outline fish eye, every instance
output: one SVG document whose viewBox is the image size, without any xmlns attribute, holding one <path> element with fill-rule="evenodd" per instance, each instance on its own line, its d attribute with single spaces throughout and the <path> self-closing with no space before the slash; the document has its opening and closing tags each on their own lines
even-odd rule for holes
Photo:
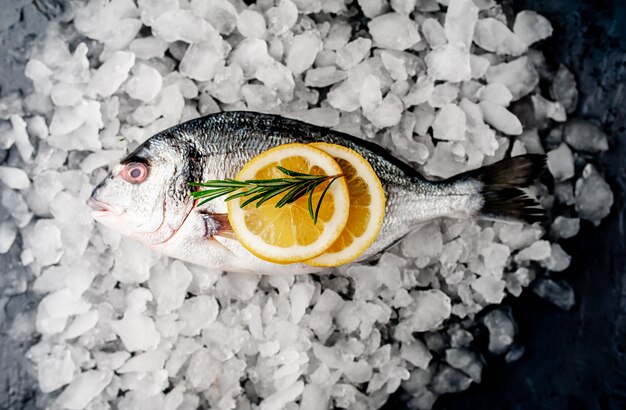
<svg viewBox="0 0 626 410">
<path fill-rule="evenodd" d="M 138 184 L 144 182 L 148 175 L 148 165 L 138 162 L 131 162 L 126 165 L 121 172 L 121 177 L 126 181 L 134 184 Z"/>
</svg>

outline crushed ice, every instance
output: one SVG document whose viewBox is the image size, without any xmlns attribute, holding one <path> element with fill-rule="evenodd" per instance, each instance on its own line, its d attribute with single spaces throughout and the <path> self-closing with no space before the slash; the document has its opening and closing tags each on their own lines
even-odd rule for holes
<svg viewBox="0 0 626 410">
<path fill-rule="evenodd" d="M 591 154 L 608 150 L 608 138 L 594 122 L 566 116 L 575 110 L 578 98 L 574 76 L 563 66 L 551 73 L 538 51 L 528 49 L 552 33 L 550 21 L 529 10 L 508 19 L 501 6 L 492 1 L 451 0 L 437 2 L 430 0 L 357 0 L 367 19 L 362 25 L 350 19 L 355 6 L 344 0 L 276 0 L 246 6 L 240 1 L 115 0 L 76 5 L 69 27 L 52 25 L 25 68 L 35 90 L 22 101 L 9 95 L 0 102 L 0 153 L 7 158 L 0 167 L 0 254 L 22 244 L 20 259 L 32 274 L 30 288 L 43 296 L 34 316 L 23 315 L 13 337 L 36 330 L 42 339 L 29 350 L 46 406 L 65 409 L 138 408 L 191 409 L 200 406 L 225 409 L 300 409 L 377 408 L 402 385 L 415 408 L 430 409 L 439 394 L 462 391 L 481 379 L 484 360 L 472 346 L 474 328 L 485 325 L 489 332 L 489 351 L 512 361 L 520 357 L 524 348 L 515 344 L 516 323 L 506 309 L 493 310 L 476 323 L 476 315 L 486 306 L 500 303 L 508 295 L 519 296 L 541 270 L 564 271 L 572 259 L 557 242 L 577 235 L 583 219 L 597 225 L 609 212 L 614 198 L 600 171 L 588 162 Z M 539 225 L 446 220 L 427 223 L 372 262 L 354 264 L 322 277 L 266 277 L 218 272 L 168 259 L 91 221 L 85 203 L 91 188 L 121 155 L 157 131 L 203 114 L 236 109 L 269 111 L 376 140 L 432 178 L 441 178 L 497 161 L 507 154 L 547 153 L 549 175 L 535 190 L 546 207 L 558 201 L 565 214 L 554 216 L 545 239 Z M 576 302 L 572 291 L 565 281 L 542 277 L 531 285 L 534 292 L 566 310 Z M 27 281 L 7 274 L 0 279 L 7 295 L 26 291 Z M 515 111 L 515 102 L 530 95 L 530 113 Z M 540 95 L 539 79 L 548 80 L 550 95 Z"/>
</svg>

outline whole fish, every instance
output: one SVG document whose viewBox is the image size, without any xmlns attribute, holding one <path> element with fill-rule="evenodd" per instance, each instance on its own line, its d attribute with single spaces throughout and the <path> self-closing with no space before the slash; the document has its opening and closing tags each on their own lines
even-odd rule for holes
<svg viewBox="0 0 626 410">
<path fill-rule="evenodd" d="M 427 180 L 414 169 L 396 158 L 376 144 L 346 134 L 274 115 L 246 112 L 224 112 L 188 121 L 152 136 L 117 164 L 102 182 L 96 186 L 89 201 L 95 219 L 169 256 L 196 264 L 223 270 L 269 274 L 295 274 L 315 272 L 321 270 L 301 263 L 286 265 L 275 264 L 255 257 L 238 242 L 228 222 L 226 205 L 223 199 L 216 199 L 198 208 L 191 196 L 188 183 L 233 177 L 252 158 L 275 146 L 296 142 L 307 143 L 319 141 L 342 145 L 356 151 L 369 162 L 380 179 L 386 194 L 385 216 L 378 238 L 362 256 L 361 260 L 376 254 L 407 234 L 420 223 L 438 217 L 471 217 L 532 222 L 542 219 L 543 211 L 537 202 L 518 188 L 529 186 L 544 168 L 545 158 L 541 155 L 527 155 L 515 157 L 441 181 Z"/>
</svg>

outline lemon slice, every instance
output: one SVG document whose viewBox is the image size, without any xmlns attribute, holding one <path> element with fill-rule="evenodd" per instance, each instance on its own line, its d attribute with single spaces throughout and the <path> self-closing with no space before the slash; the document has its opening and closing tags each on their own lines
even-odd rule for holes
<svg viewBox="0 0 626 410">
<path fill-rule="evenodd" d="M 317 224 L 311 218 L 308 208 L 308 194 L 293 203 L 276 209 L 275 204 L 284 196 L 280 195 L 265 202 L 257 208 L 255 204 L 249 204 L 241 209 L 240 205 L 246 198 L 236 198 L 227 202 L 229 221 L 240 243 L 249 251 L 261 259 L 276 263 L 290 263 L 303 261 L 321 254 L 335 242 L 342 232 L 347 222 L 350 204 L 347 185 L 343 178 L 338 178 L 330 187 L 322 201 Z M 305 144 L 294 143 L 279 146 L 262 153 L 248 162 L 237 175 L 235 179 L 240 180 L 285 178 L 285 175 L 278 170 L 276 166 L 281 166 L 289 170 L 314 175 L 337 175 L 342 173 L 342 169 L 330 155 L 316 148 Z M 323 184 L 313 192 L 313 204 L 317 204 L 326 184 Z"/>
<path fill-rule="evenodd" d="M 353 261 L 361 255 L 375 240 L 381 228 L 385 211 L 385 193 L 380 180 L 367 160 L 353 150 L 340 145 L 325 143 L 312 143 L 311 145 L 331 155 L 339 165 L 343 171 L 348 188 L 350 199 L 350 207 L 348 221 L 343 231 L 337 240 L 322 254 L 304 262 L 310 265 L 322 267 L 339 266 Z"/>
</svg>

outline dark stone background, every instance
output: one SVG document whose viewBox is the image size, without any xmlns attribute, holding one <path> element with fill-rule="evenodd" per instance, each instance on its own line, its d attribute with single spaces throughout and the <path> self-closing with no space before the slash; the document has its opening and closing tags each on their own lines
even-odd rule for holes
<svg viewBox="0 0 626 410">
<path fill-rule="evenodd" d="M 564 243 L 564 247 L 573 257 L 572 266 L 560 275 L 566 278 L 575 290 L 577 302 L 572 311 L 564 312 L 527 291 L 519 298 L 509 298 L 505 301 L 511 308 L 519 329 L 518 342 L 525 347 L 525 355 L 518 361 L 507 365 L 501 358 L 487 356 L 483 382 L 465 392 L 441 397 L 436 404 L 438 410 L 477 409 L 506 409 L 609 410 L 626 409 L 626 245 L 624 236 L 626 225 L 626 88 L 626 0 L 505 0 L 506 6 L 514 10 L 532 9 L 548 17 L 554 26 L 554 36 L 542 45 L 549 63 L 554 66 L 565 64 L 577 77 L 581 94 L 578 114 L 597 121 L 610 137 L 611 149 L 596 160 L 599 169 L 603 170 L 615 194 L 615 203 L 610 216 L 597 228 L 588 223 L 581 223 L 581 233 L 575 240 Z M 7 334 L 16 315 L 36 310 L 36 298 L 30 293 L 7 297 L 2 287 L 8 277 L 19 277 L 20 266 L 10 264 L 18 257 L 11 252 L 0 257 L 0 297 L 0 409 L 36 409 L 38 390 L 29 370 L 24 354 L 33 341 L 27 338 L 9 339 Z M 0 94 L 5 95 L 13 91 L 28 89 L 29 85 L 22 73 L 28 44 L 44 29 L 48 20 L 62 14 L 69 0 L 0 0 Z M 403 395 L 395 394 L 386 409 L 403 409 Z"/>
</svg>

